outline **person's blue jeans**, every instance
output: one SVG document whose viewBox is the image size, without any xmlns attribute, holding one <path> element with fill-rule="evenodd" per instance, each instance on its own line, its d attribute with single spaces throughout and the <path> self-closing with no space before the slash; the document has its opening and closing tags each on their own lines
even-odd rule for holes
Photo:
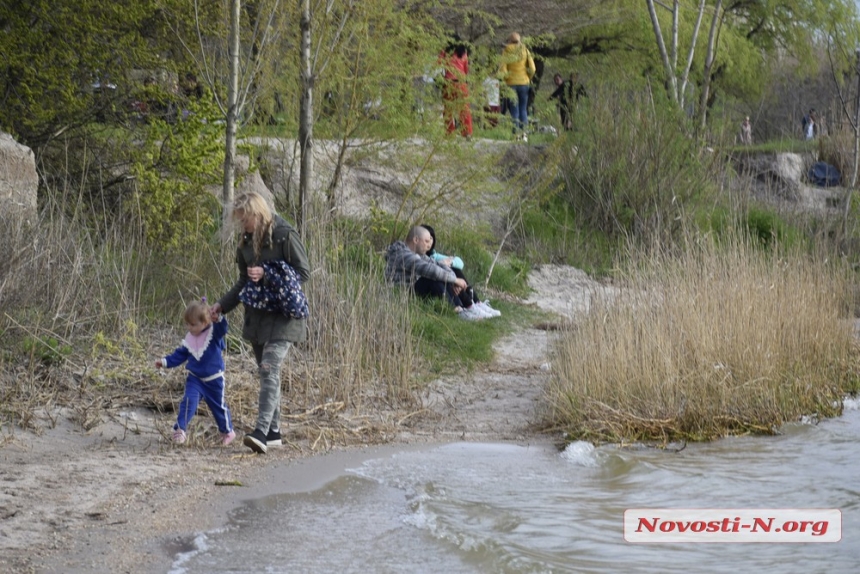
<svg viewBox="0 0 860 574">
<path fill-rule="evenodd" d="M 526 130 L 528 124 L 527 111 L 529 95 L 529 84 L 524 85 L 516 85 L 510 86 L 515 92 L 517 96 L 517 100 L 511 107 L 511 113 L 514 123 L 514 131 L 518 129 L 522 131 Z"/>
</svg>

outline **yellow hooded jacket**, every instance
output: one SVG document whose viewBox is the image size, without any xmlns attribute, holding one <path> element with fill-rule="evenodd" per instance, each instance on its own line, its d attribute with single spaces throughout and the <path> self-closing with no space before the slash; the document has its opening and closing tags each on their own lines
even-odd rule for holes
<svg viewBox="0 0 860 574">
<path fill-rule="evenodd" d="M 530 80 L 534 75 L 536 70 L 533 58 L 527 48 L 521 43 L 507 43 L 504 48 L 501 59 L 501 65 L 499 69 L 499 76 L 508 86 L 525 85 L 530 85 Z"/>
</svg>

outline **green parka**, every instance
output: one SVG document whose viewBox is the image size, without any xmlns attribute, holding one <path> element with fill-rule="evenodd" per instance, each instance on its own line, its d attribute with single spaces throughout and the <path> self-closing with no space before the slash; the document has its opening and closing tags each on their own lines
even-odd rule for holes
<svg viewBox="0 0 860 574">
<path fill-rule="evenodd" d="M 229 291 L 218 301 L 224 314 L 228 313 L 240 304 L 239 293 L 249 280 L 247 268 L 258 266 L 264 262 L 281 259 L 293 266 L 304 283 L 310 276 L 310 267 L 304 246 L 295 229 L 280 216 L 275 215 L 273 223 L 272 242 L 263 244 L 259 259 L 254 255 L 252 234 L 245 233 L 239 243 L 236 253 L 236 261 L 239 271 L 239 277 Z M 242 334 L 245 339 L 257 344 L 264 344 L 270 341 L 284 340 L 296 343 L 307 339 L 307 321 L 303 319 L 295 319 L 278 312 L 273 312 L 251 308 L 246 305 Z"/>
</svg>

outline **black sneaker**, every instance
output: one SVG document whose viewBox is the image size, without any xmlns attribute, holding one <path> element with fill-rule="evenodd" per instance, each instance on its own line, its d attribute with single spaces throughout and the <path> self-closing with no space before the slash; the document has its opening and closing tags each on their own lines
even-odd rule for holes
<svg viewBox="0 0 860 574">
<path fill-rule="evenodd" d="M 246 434 L 243 439 L 243 444 L 248 447 L 253 451 L 260 454 L 265 454 L 267 451 L 267 443 L 266 436 L 259 430 L 255 430 L 250 434 Z"/>
<path fill-rule="evenodd" d="M 278 447 L 282 446 L 282 439 L 280 431 L 276 431 L 270 430 L 266 437 L 266 441 L 267 447 Z"/>
</svg>

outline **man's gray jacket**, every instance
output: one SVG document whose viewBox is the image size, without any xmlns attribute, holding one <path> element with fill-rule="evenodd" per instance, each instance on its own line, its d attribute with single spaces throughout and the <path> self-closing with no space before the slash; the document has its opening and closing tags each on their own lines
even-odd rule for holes
<svg viewBox="0 0 860 574">
<path fill-rule="evenodd" d="M 451 284 L 456 280 L 456 276 L 450 268 L 442 266 L 427 255 L 420 255 L 414 252 L 402 241 L 397 241 L 389 246 L 385 254 L 386 265 L 385 270 L 385 279 L 395 284 L 410 286 L 420 277 Z"/>
</svg>

